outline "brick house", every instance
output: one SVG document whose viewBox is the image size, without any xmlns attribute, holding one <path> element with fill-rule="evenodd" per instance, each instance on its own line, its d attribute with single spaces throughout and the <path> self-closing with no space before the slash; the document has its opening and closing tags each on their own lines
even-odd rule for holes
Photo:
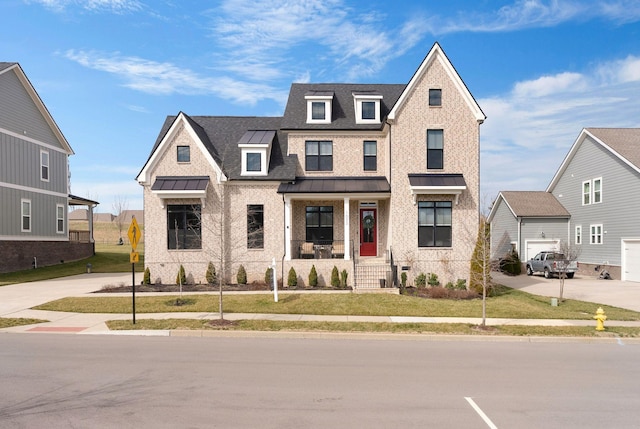
<svg viewBox="0 0 640 429">
<path fill-rule="evenodd" d="M 238 266 L 244 265 L 250 280 L 262 280 L 268 266 L 276 259 L 278 277 L 286 279 L 291 266 L 297 271 L 299 284 L 305 285 L 312 265 L 316 267 L 320 284 L 329 284 L 332 267 L 348 271 L 349 285 L 359 289 L 390 285 L 400 269 L 408 271 L 409 282 L 420 273 L 436 273 L 443 283 L 468 278 L 470 260 L 477 233 L 479 214 L 479 127 L 486 117 L 439 45 L 435 43 L 408 84 L 292 84 L 283 117 L 226 117 L 190 116 L 182 112 L 166 119 L 149 157 L 136 179 L 144 188 L 145 258 L 153 279 L 172 283 L 182 263 L 190 280 L 202 283 L 209 261 L 234 282 Z"/>
</svg>

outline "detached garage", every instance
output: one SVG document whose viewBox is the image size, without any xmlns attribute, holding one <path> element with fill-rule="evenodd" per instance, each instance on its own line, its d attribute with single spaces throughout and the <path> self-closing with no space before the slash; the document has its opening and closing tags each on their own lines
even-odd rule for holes
<svg viewBox="0 0 640 429">
<path fill-rule="evenodd" d="M 640 282 L 640 238 L 635 239 L 622 239 L 622 259 L 621 280 L 626 281 Z"/>
<path fill-rule="evenodd" d="M 560 244 L 560 240 L 556 239 L 552 240 L 525 240 L 525 252 L 523 260 L 528 260 L 532 258 L 541 251 L 558 250 Z"/>
</svg>

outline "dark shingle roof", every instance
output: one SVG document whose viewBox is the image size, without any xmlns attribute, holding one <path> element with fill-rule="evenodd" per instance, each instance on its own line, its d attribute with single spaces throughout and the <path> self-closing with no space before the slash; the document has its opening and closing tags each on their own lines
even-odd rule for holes
<svg viewBox="0 0 640 429">
<path fill-rule="evenodd" d="M 566 209 L 556 198 L 553 194 L 543 191 L 502 191 L 500 194 L 517 217 L 570 217 L 570 213 Z"/>
<path fill-rule="evenodd" d="M 586 128 L 587 131 L 600 140 L 627 160 L 638 168 L 640 168 L 640 128 Z"/>
<path fill-rule="evenodd" d="M 314 84 L 304 84 L 294 83 L 291 87 L 282 123 L 282 129 L 289 130 L 381 130 L 385 119 L 405 88 L 407 84 L 340 84 L 336 83 Z M 355 119 L 354 100 L 353 93 L 382 95 L 381 106 L 381 124 L 356 124 Z M 332 121 L 328 124 L 307 124 L 307 108 L 305 95 L 309 93 L 334 94 L 332 105 Z"/>
<path fill-rule="evenodd" d="M 0 72 L 17 64 L 18 63 L 12 62 L 0 62 Z"/>
<path fill-rule="evenodd" d="M 292 155 L 287 156 L 287 139 L 285 134 L 279 131 L 282 117 L 230 117 L 208 116 L 192 116 L 184 115 L 198 136 L 212 156 L 221 167 L 225 175 L 232 180 L 266 180 L 287 181 L 294 180 L 298 156 Z M 241 150 L 237 145 L 248 131 L 274 131 L 274 136 L 271 151 L 268 175 L 259 177 L 251 176 L 241 176 Z M 153 154 L 178 116 L 168 116 L 150 153 Z"/>
</svg>

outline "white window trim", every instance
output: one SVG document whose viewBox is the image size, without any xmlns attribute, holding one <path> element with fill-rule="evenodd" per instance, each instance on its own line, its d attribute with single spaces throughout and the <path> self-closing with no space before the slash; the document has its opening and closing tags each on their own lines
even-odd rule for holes
<svg viewBox="0 0 640 429">
<path fill-rule="evenodd" d="M 581 225 L 576 225 L 575 228 L 575 241 L 574 239 L 575 244 L 580 245 L 582 244 L 582 229 Z"/>
<path fill-rule="evenodd" d="M 268 145 L 261 145 L 252 144 L 248 145 L 239 145 L 241 148 L 241 176 L 266 176 L 268 173 L 268 166 L 267 151 Z M 247 171 L 247 155 L 251 153 L 256 154 L 260 154 L 261 164 L 261 171 Z"/>
<path fill-rule="evenodd" d="M 355 118 L 356 124 L 378 124 L 381 122 L 380 115 L 380 100 L 383 98 L 382 95 L 370 94 L 353 94 L 354 98 Z M 375 103 L 375 119 L 362 119 L 362 106 L 363 102 L 371 102 Z"/>
<path fill-rule="evenodd" d="M 603 244 L 603 225 L 601 224 L 594 224 L 590 225 L 590 244 L 594 244 L 599 245 Z M 601 242 L 597 242 L 597 237 L 599 237 Z M 594 231 L 595 228 L 595 233 Z"/>
<path fill-rule="evenodd" d="M 56 207 L 56 232 L 59 234 L 64 234 L 65 232 L 65 206 L 61 204 L 57 204 Z M 59 221 L 61 220 L 62 222 L 62 230 L 58 229 Z M 62 212 L 62 218 L 61 218 L 57 215 Z"/>
<path fill-rule="evenodd" d="M 588 181 L 583 181 L 581 187 L 581 199 L 582 205 L 590 205 L 592 201 L 591 197 L 592 191 L 591 180 L 586 180 Z M 584 190 L 585 184 L 589 184 L 589 190 L 586 194 Z M 585 197 L 589 198 L 589 202 L 585 202 Z"/>
<path fill-rule="evenodd" d="M 31 200 L 29 199 L 21 199 L 20 210 L 20 220 L 21 232 L 31 232 L 32 228 L 32 209 Z M 27 229 L 24 228 L 24 220 L 25 216 L 29 218 L 29 228 Z M 23 208 L 25 203 L 27 203 L 29 208 L 28 213 L 29 214 L 24 215 Z"/>
<path fill-rule="evenodd" d="M 592 196 L 591 200 L 592 204 L 598 204 L 602 203 L 603 197 L 602 177 L 593 178 L 591 188 Z M 595 198 L 596 191 L 595 190 L 595 183 L 599 181 L 599 201 L 596 201 Z"/>
<path fill-rule="evenodd" d="M 40 150 L 40 180 L 44 182 L 49 182 L 50 180 L 51 173 L 50 164 L 50 155 L 48 151 L 44 150 Z M 42 172 L 44 167 L 48 168 L 47 169 L 47 178 L 44 178 Z M 47 164 L 45 165 L 43 161 L 43 155 L 46 154 L 47 156 Z"/>
<path fill-rule="evenodd" d="M 332 102 L 333 96 L 321 95 L 308 95 L 304 97 L 307 101 L 307 123 L 312 124 L 327 124 L 331 123 L 332 113 Z M 325 119 L 312 119 L 312 104 L 315 102 L 324 102 L 325 106 Z"/>
</svg>

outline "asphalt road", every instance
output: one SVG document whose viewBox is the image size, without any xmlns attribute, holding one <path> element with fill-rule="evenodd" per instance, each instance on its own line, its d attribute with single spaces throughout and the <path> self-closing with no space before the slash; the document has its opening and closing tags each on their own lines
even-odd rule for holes
<svg viewBox="0 0 640 429">
<path fill-rule="evenodd" d="M 478 428 L 637 428 L 640 417 L 640 345 L 592 343 L 570 340 L 564 342 L 472 341 L 446 341 L 435 339 L 396 340 L 340 339 L 232 338 L 209 337 L 205 338 L 0 334 L 0 379 L 3 383 L 0 398 L 0 427 L 23 428 L 271 428 Z"/>
</svg>

